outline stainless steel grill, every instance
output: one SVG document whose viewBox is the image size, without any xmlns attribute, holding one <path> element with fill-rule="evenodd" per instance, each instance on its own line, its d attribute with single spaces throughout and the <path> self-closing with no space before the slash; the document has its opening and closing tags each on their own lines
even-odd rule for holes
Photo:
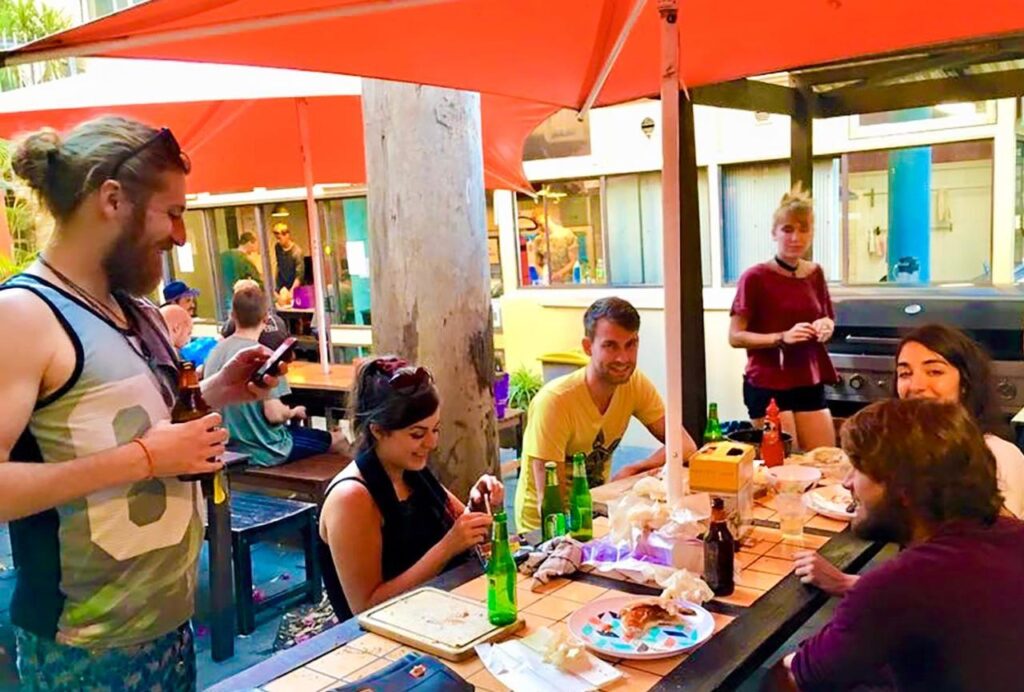
<svg viewBox="0 0 1024 692">
<path fill-rule="evenodd" d="M 834 415 L 847 416 L 868 403 L 894 395 L 894 365 L 896 348 L 902 336 L 915 327 L 930 323 L 943 323 L 963 330 L 984 347 L 992 357 L 1001 407 L 1009 417 L 1024 408 L 1024 293 L 1016 289 L 975 288 L 961 289 L 905 289 L 893 287 L 861 294 L 854 292 L 834 297 L 836 313 L 836 329 L 828 349 L 842 381 L 826 388 L 826 397 Z"/>
</svg>

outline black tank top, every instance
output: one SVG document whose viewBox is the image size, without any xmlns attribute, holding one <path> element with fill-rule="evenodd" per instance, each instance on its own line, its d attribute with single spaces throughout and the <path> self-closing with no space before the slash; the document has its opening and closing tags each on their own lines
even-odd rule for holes
<svg viewBox="0 0 1024 692">
<path fill-rule="evenodd" d="M 362 478 L 348 477 L 336 478 L 327 489 L 324 500 L 342 482 L 347 480 L 360 483 L 368 489 L 382 516 L 382 579 L 387 581 L 397 577 L 412 566 L 443 538 L 453 524 L 448 496 L 444 488 L 428 469 L 416 472 L 406 471 L 403 478 L 411 490 L 410 496 L 404 501 L 399 501 L 393 485 L 373 449 L 362 452 L 355 460 Z M 325 588 L 339 622 L 351 618 L 353 614 L 344 595 L 329 546 L 319 538 L 318 549 Z M 447 563 L 446 570 L 463 561 L 466 556 L 462 555 Z M 339 560 L 344 560 L 347 556 L 339 556 Z"/>
</svg>

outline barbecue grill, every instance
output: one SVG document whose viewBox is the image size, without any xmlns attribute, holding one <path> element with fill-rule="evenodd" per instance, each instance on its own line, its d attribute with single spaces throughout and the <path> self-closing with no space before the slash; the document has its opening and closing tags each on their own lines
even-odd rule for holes
<svg viewBox="0 0 1024 692">
<path fill-rule="evenodd" d="M 961 329 L 984 347 L 992 357 L 1001 409 L 1010 417 L 1024 408 L 1024 292 L 1014 288 L 1003 289 L 974 287 L 961 289 L 916 289 L 889 288 L 835 296 L 836 328 L 833 337 L 827 347 L 840 378 L 839 384 L 826 387 L 826 399 L 834 415 L 846 417 L 871 402 L 894 396 L 894 367 L 896 348 L 902 336 L 915 327 L 930 323 L 943 323 Z"/>
</svg>

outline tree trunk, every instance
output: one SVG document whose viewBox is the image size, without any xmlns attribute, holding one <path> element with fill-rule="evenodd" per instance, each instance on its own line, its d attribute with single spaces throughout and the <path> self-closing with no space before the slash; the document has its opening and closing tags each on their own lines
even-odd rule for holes
<svg viewBox="0 0 1024 692">
<path fill-rule="evenodd" d="M 442 435 L 431 465 L 443 483 L 462 499 L 480 474 L 498 472 L 497 445 L 492 389 L 494 361 L 479 95 L 447 89 L 364 79 L 362 93 L 368 187 L 373 345 L 376 354 L 397 354 L 432 371 L 442 398 Z"/>
</svg>

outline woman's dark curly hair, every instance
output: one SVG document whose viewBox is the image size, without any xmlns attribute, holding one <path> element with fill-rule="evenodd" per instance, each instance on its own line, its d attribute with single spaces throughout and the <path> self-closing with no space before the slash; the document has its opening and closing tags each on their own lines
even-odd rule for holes
<svg viewBox="0 0 1024 692">
<path fill-rule="evenodd" d="M 973 519 L 988 524 L 994 522 L 1004 502 L 997 485 L 995 461 L 975 420 L 962 405 L 927 399 L 892 399 L 874 403 L 858 412 L 841 428 L 842 446 L 856 469 L 886 486 L 886 491 L 890 496 L 904 499 L 914 513 L 934 523 L 963 519 Z"/>
<path fill-rule="evenodd" d="M 896 351 L 896 363 L 905 345 L 912 342 L 918 343 L 941 356 L 958 370 L 960 377 L 960 402 L 974 418 L 983 433 L 1004 437 L 1008 436 L 1008 425 L 998 405 L 999 397 L 996 391 L 991 359 L 984 349 L 961 330 L 942 324 L 927 324 L 914 329 L 903 337 Z"/>
<path fill-rule="evenodd" d="M 374 447 L 375 439 L 370 430 L 370 425 L 377 425 L 382 431 L 392 431 L 404 429 L 434 414 L 439 409 L 440 399 L 432 378 L 425 369 L 412 366 L 405 360 L 394 356 L 383 356 L 364 361 L 358 368 L 351 397 L 352 405 L 350 415 L 350 420 L 358 451 L 362 452 Z"/>
</svg>

